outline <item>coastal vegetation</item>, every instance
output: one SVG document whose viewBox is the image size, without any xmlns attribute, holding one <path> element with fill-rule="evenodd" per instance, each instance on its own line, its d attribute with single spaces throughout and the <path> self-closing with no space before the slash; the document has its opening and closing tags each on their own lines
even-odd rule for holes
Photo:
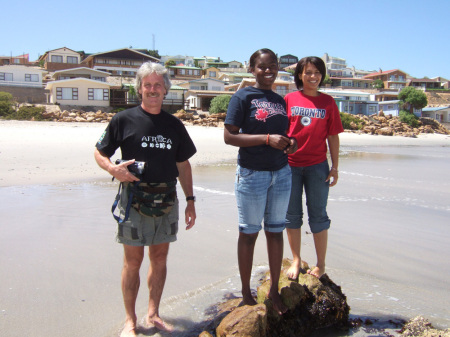
<svg viewBox="0 0 450 337">
<path fill-rule="evenodd" d="M 404 87 L 398 95 L 401 104 L 401 108 L 405 110 L 409 110 L 410 113 L 412 113 L 414 109 L 421 109 L 427 106 L 428 102 L 426 94 L 422 91 L 414 88 L 415 87 Z"/>
<path fill-rule="evenodd" d="M 412 127 L 415 127 L 419 126 L 419 119 L 413 113 L 413 109 L 421 109 L 427 106 L 428 102 L 426 94 L 423 91 L 415 89 L 414 87 L 406 87 L 401 90 L 398 96 L 400 100 L 399 105 L 401 109 L 399 113 L 399 118 L 401 122 L 406 123 Z"/>
<path fill-rule="evenodd" d="M 384 87 L 384 82 L 380 79 L 376 79 L 372 84 L 373 87 L 379 89 L 383 89 Z"/>
<path fill-rule="evenodd" d="M 16 102 L 13 100 L 13 96 L 9 93 L 5 92 L 0 92 L 0 117 L 10 120 L 34 120 L 38 121 L 45 120 L 44 113 L 46 111 L 45 107 L 41 107 L 29 106 L 23 105 L 16 109 Z"/>
<path fill-rule="evenodd" d="M 231 96 L 229 95 L 219 95 L 212 99 L 209 111 L 210 111 L 211 114 L 214 114 L 227 111 L 228 105 L 231 98 Z"/>
<path fill-rule="evenodd" d="M 6 117 L 12 113 L 14 111 L 12 107 L 13 105 L 13 98 L 11 94 L 6 92 L 0 92 L 0 117 Z"/>
<path fill-rule="evenodd" d="M 340 115 L 342 123 L 344 129 L 351 130 L 361 130 L 365 123 L 365 122 L 356 116 L 348 113 L 340 112 Z"/>
<path fill-rule="evenodd" d="M 409 125 L 412 127 L 418 127 L 419 125 L 419 119 L 413 114 L 408 111 L 404 110 L 400 110 L 399 115 L 399 117 L 400 121 Z"/>
</svg>

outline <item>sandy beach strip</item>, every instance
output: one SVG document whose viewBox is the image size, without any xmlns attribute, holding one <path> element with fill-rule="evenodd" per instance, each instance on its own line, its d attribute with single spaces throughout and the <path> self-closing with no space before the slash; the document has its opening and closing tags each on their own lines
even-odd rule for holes
<svg viewBox="0 0 450 337">
<path fill-rule="evenodd" d="M 0 186 L 47 184 L 67 182 L 75 182 L 107 178 L 109 175 L 98 167 L 93 157 L 94 146 L 107 125 L 103 123 L 68 123 L 46 122 L 16 121 L 0 121 Z M 237 158 L 237 148 L 225 144 L 223 140 L 223 128 L 195 126 L 188 126 L 187 128 L 199 152 L 191 159 L 192 166 L 213 164 L 223 162 L 231 162 Z M 347 132 L 340 135 L 341 146 L 386 146 L 390 145 L 409 146 L 448 146 L 450 142 L 450 136 L 430 134 L 413 138 L 361 135 Z M 117 151 L 113 158 L 119 158 L 121 151 Z"/>
</svg>

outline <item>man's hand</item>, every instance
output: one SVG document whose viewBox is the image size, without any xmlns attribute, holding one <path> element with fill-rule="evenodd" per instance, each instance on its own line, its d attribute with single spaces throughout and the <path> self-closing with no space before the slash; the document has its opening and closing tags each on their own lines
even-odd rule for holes
<svg viewBox="0 0 450 337">
<path fill-rule="evenodd" d="M 185 216 L 186 230 L 188 230 L 194 226 L 195 225 L 196 215 L 195 206 L 195 202 L 193 201 L 187 201 L 187 203 L 185 211 Z"/>
<path fill-rule="evenodd" d="M 108 171 L 113 177 L 121 182 L 133 182 L 141 180 L 139 179 L 131 173 L 130 172 L 127 167 L 135 162 L 135 159 L 133 159 L 128 161 L 120 163 L 120 164 L 112 166 Z"/>
</svg>

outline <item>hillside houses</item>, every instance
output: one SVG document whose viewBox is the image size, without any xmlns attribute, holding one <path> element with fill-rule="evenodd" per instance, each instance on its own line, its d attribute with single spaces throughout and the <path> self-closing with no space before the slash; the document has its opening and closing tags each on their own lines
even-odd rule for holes
<svg viewBox="0 0 450 337">
<path fill-rule="evenodd" d="M 235 60 L 228 61 L 212 56 L 165 55 L 158 59 L 147 50 L 142 49 L 124 48 L 90 54 L 66 47 L 62 47 L 44 52 L 36 61 L 30 62 L 28 54 L 13 57 L 0 56 L 0 91 L 9 91 L 17 102 L 55 104 L 71 106 L 92 106 L 113 108 L 134 106 L 139 103 L 134 93 L 133 87 L 137 70 L 143 63 L 149 61 L 164 64 L 171 60 L 172 65 L 166 65 L 173 85 L 165 100 L 164 108 L 172 112 L 179 109 L 194 110 L 208 110 L 211 100 L 218 95 L 231 95 L 237 90 L 255 83 L 254 77 L 247 69 L 247 62 L 242 63 Z M 411 77 L 401 69 L 383 70 L 361 70 L 348 66 L 344 58 L 331 56 L 325 53 L 322 58 L 326 64 L 329 80 L 322 90 L 334 97 L 341 111 L 357 114 L 371 115 L 381 110 L 398 114 L 398 92 L 406 86 L 412 86 L 420 90 L 438 92 L 442 90 L 450 89 L 450 81 L 442 77 L 417 79 Z M 279 71 L 273 90 L 283 96 L 296 90 L 292 75 L 299 58 L 291 53 L 279 57 Z M 423 110 L 423 114 L 448 122 L 449 117 L 446 109 L 450 104 L 444 105 L 444 111 L 429 109 L 438 107 L 435 99 L 432 105 Z M 374 86 L 382 82 L 382 89 Z"/>
</svg>

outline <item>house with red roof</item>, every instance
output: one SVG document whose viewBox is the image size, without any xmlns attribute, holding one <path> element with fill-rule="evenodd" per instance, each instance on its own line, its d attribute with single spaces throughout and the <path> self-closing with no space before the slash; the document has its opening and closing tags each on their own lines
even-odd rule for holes
<svg viewBox="0 0 450 337">
<path fill-rule="evenodd" d="M 385 71 L 382 71 L 380 68 L 380 71 L 366 75 L 362 78 L 366 79 L 370 79 L 374 81 L 379 79 L 383 81 L 385 89 L 394 89 L 401 90 L 406 86 L 407 82 L 407 74 L 402 71 L 397 69 Z"/>
</svg>

